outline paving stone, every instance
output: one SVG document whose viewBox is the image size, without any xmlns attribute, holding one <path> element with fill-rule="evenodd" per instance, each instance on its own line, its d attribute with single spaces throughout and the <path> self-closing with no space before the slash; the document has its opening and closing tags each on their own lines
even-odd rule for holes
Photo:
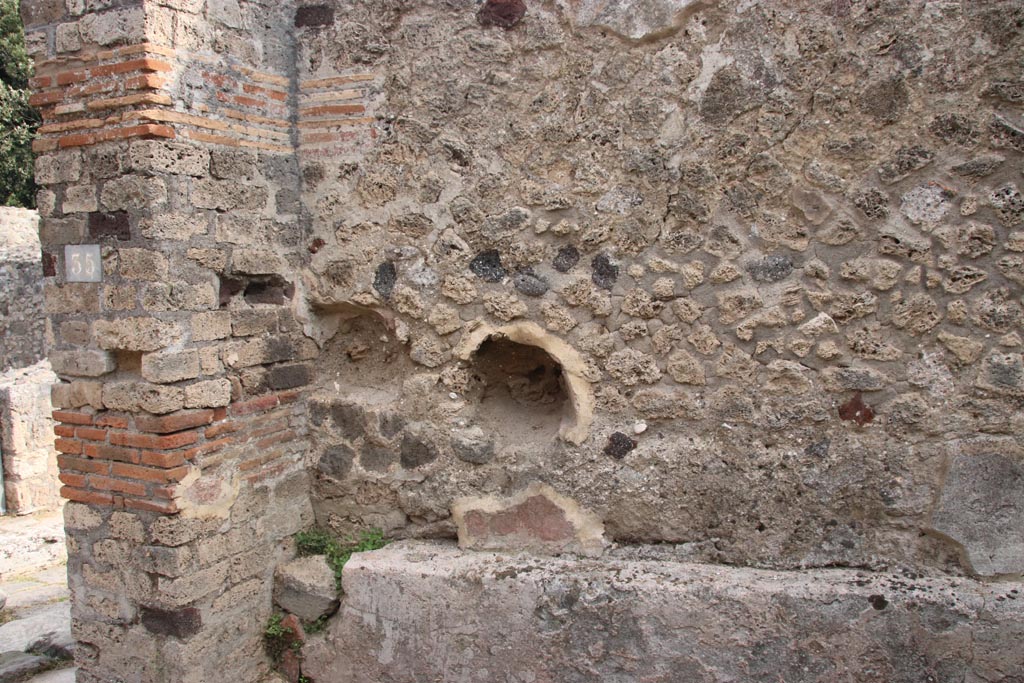
<svg viewBox="0 0 1024 683">
<path fill-rule="evenodd" d="M 60 602 L 32 610 L 28 615 L 0 626 L 0 652 L 17 651 L 22 652 L 28 649 L 29 645 L 47 633 L 58 631 L 70 624 L 70 602 Z"/>
<path fill-rule="evenodd" d="M 21 652 L 2 652 L 0 656 L 0 683 L 14 683 L 23 677 L 46 666 L 49 660 L 45 658 Z"/>
<path fill-rule="evenodd" d="M 63 669 L 48 671 L 32 677 L 25 683 L 76 683 L 76 673 L 77 669 L 72 667 Z"/>
</svg>

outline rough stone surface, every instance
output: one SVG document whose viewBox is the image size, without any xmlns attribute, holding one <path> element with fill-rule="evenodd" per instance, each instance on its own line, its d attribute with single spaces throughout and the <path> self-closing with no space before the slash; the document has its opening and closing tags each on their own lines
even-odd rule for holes
<svg viewBox="0 0 1024 683">
<path fill-rule="evenodd" d="M 54 423 L 51 417 L 51 387 L 57 379 L 45 360 L 32 366 L 0 374 L 0 461 L 3 467 L 3 499 L 6 512 L 20 514 L 53 509 L 59 506 L 56 452 L 53 445 L 53 433 Z"/>
<path fill-rule="evenodd" d="M 339 603 L 334 574 L 323 556 L 313 555 L 293 560 L 278 567 L 275 574 L 274 601 L 279 607 L 305 621 L 312 622 L 323 616 L 332 614 L 337 610 Z"/>
<path fill-rule="evenodd" d="M 963 546 L 970 566 L 980 575 L 987 576 L 1007 574 L 1018 575 L 1024 573 L 1024 468 L 1020 461 L 997 453 L 982 453 L 975 455 L 958 455 L 952 458 L 944 487 L 931 518 L 931 528 L 948 536 Z"/>
<path fill-rule="evenodd" d="M 490 680 L 677 680 L 822 680 L 840 671 L 863 673 L 867 668 L 893 683 L 919 682 L 923 670 L 934 676 L 1013 680 L 1023 658 L 1024 615 L 1018 582 L 986 584 L 960 579 L 908 578 L 902 574 L 836 570 L 782 572 L 638 559 L 568 560 L 462 553 L 447 544 L 401 543 L 353 558 L 344 569 L 345 604 L 325 635 L 306 648 L 302 671 L 317 681 L 414 681 L 457 678 L 467 671 L 486 671 Z M 808 650 L 807 638 L 822 644 Z M 457 658 L 436 655 L 458 650 Z"/>
<path fill-rule="evenodd" d="M 37 232 L 39 217 L 36 212 L 8 207 L 0 207 L 0 290 L 3 294 L 3 303 L 0 308 L 0 372 L 30 366 L 44 359 L 45 323 L 39 313 L 42 307 L 43 295 L 41 279 L 40 245 Z"/>
</svg>

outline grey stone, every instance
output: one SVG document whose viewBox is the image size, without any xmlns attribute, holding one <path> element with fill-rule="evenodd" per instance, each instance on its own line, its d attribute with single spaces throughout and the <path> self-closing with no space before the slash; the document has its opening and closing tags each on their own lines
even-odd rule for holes
<svg viewBox="0 0 1024 683">
<path fill-rule="evenodd" d="M 985 177 L 994 173 L 1005 160 L 1004 157 L 997 155 L 983 155 L 952 167 L 952 171 L 957 174 L 965 177 L 978 178 Z"/>
<path fill-rule="evenodd" d="M 791 274 L 794 268 L 793 262 L 791 258 L 785 255 L 768 256 L 754 263 L 750 264 L 747 268 L 754 280 L 761 282 L 777 282 L 783 280 Z"/>
<path fill-rule="evenodd" d="M 463 671 L 487 671 L 487 680 L 610 681 L 794 681 L 825 680 L 838 671 L 864 671 L 867 662 L 888 681 L 904 683 L 921 680 L 921 671 L 958 671 L 957 678 L 982 679 L 988 671 L 1015 672 L 1024 657 L 1024 600 L 1004 599 L 1023 587 L 1019 581 L 989 585 L 960 577 L 907 579 L 905 575 L 836 569 L 783 572 L 679 562 L 604 557 L 600 561 L 461 551 L 446 543 L 398 542 L 382 550 L 353 556 L 344 569 L 345 604 L 324 638 L 306 645 L 302 673 L 316 680 L 407 683 L 458 678 Z M 804 638 L 811 638 L 820 646 L 807 649 Z M 458 658 L 436 656 L 457 649 Z M 942 647 L 921 647 L 940 638 Z"/>
<path fill-rule="evenodd" d="M 494 444 L 493 439 L 489 438 L 480 427 L 471 427 L 452 434 L 451 444 L 456 456 L 463 461 L 476 464 L 485 464 L 494 458 Z"/>
<path fill-rule="evenodd" d="M 49 663 L 46 658 L 22 652 L 2 652 L 0 656 L 0 683 L 14 683 L 26 676 L 45 667 Z"/>
<path fill-rule="evenodd" d="M 634 40 L 641 40 L 653 34 L 663 34 L 679 28 L 682 23 L 682 14 L 687 7 L 696 4 L 696 0 L 642 0 L 638 2 L 626 0 L 585 0 L 570 3 L 565 0 L 560 0 L 559 4 L 567 7 L 571 14 L 574 24 L 581 27 L 592 26 L 605 28 L 619 35 Z"/>
<path fill-rule="evenodd" d="M 275 603 L 283 609 L 305 621 L 314 621 L 325 615 L 333 614 L 337 610 L 339 603 L 334 574 L 323 555 L 314 555 L 296 559 L 279 566 L 275 572 L 274 593 Z"/>
<path fill-rule="evenodd" d="M 573 246 L 569 245 L 561 248 L 556 255 L 553 261 L 553 266 L 558 272 L 565 273 L 572 269 L 580 261 L 580 252 Z"/>
<path fill-rule="evenodd" d="M 599 254 L 593 258 L 591 263 L 592 269 L 592 280 L 597 286 L 610 291 L 618 277 L 619 269 L 606 254 Z"/>
<path fill-rule="evenodd" d="M 27 646 L 26 651 L 53 659 L 62 660 L 68 660 L 73 659 L 76 646 L 76 642 L 71 634 L 69 622 L 57 630 L 48 632 L 43 634 Z"/>
<path fill-rule="evenodd" d="M 494 249 L 481 252 L 471 260 L 469 267 L 472 272 L 480 278 L 487 282 L 499 282 L 506 276 L 506 272 L 501 263 L 500 253 Z"/>
<path fill-rule="evenodd" d="M 548 283 L 541 278 L 531 273 L 521 272 L 513 276 L 513 284 L 517 290 L 528 296 L 535 297 L 541 296 L 547 292 L 549 288 Z"/>
<path fill-rule="evenodd" d="M 61 602 L 32 611 L 27 617 L 14 620 L 0 626 L 0 652 L 15 651 L 23 652 L 27 650 L 31 644 L 45 634 L 53 632 L 60 627 L 70 624 L 70 604 L 66 602 Z"/>
<path fill-rule="evenodd" d="M 66 668 L 64 669 L 54 670 L 45 672 L 32 677 L 25 683 L 76 683 L 76 675 L 77 669 L 73 668 Z"/>
<path fill-rule="evenodd" d="M 1024 573 L 1024 465 L 999 454 L 988 453 L 979 455 L 958 455 L 952 458 L 944 487 L 932 516 L 931 528 L 948 536 L 963 546 L 970 564 L 977 573 L 984 576 Z"/>
<path fill-rule="evenodd" d="M 7 596 L 1 589 L 0 592 L 0 610 L 4 609 L 6 605 L 7 600 Z"/>
</svg>

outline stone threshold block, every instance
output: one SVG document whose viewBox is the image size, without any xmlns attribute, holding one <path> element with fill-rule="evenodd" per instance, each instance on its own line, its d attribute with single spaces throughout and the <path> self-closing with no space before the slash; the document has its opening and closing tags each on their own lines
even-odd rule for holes
<svg viewBox="0 0 1024 683">
<path fill-rule="evenodd" d="M 344 569 L 342 610 L 322 636 L 315 636 L 304 651 L 303 673 L 319 683 L 454 681 L 479 683 L 499 681 L 568 683 L 582 681 L 711 683 L 721 681 L 882 681 L 900 683 L 927 681 L 1016 681 L 1024 670 L 1024 584 L 1018 582 L 981 583 L 958 577 L 924 578 L 836 569 L 787 572 L 649 560 L 550 558 L 461 551 L 450 543 L 402 541 L 379 551 L 354 555 Z"/>
</svg>

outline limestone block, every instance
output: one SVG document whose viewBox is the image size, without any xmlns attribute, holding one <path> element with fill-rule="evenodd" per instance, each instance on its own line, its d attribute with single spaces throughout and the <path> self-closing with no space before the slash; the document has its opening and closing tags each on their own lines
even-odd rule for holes
<svg viewBox="0 0 1024 683">
<path fill-rule="evenodd" d="M 234 272 L 249 275 L 260 275 L 279 274 L 287 272 L 287 266 L 282 257 L 276 252 L 265 249 L 235 249 L 232 258 L 232 268 Z"/>
<path fill-rule="evenodd" d="M 211 341 L 225 338 L 231 335 L 232 325 L 231 313 L 227 311 L 214 311 L 194 314 L 191 319 L 192 341 Z"/>
<path fill-rule="evenodd" d="M 81 176 L 82 162 L 81 154 L 76 150 L 43 155 L 36 158 L 35 173 L 36 181 L 41 184 L 53 184 L 78 181 Z"/>
<path fill-rule="evenodd" d="M 827 680 L 839 671 L 863 672 L 867 666 L 891 683 L 919 681 L 922 672 L 952 672 L 966 680 L 1004 679 L 1024 662 L 1024 601 L 1004 598 L 1024 588 L 1019 581 L 988 584 L 958 578 L 907 578 L 903 575 L 838 569 L 781 572 L 728 566 L 606 557 L 599 560 L 527 557 L 463 552 L 443 543 L 402 542 L 351 558 L 344 570 L 345 602 L 323 638 L 310 641 L 304 650 L 302 673 L 317 681 L 416 683 L 420 681 L 461 679 L 467 671 L 486 671 L 486 680 L 517 681 L 793 681 Z"/>
<path fill-rule="evenodd" d="M 305 621 L 314 621 L 323 616 L 332 614 L 337 610 L 339 602 L 335 579 L 333 572 L 322 555 L 314 555 L 296 559 L 279 566 L 275 572 L 274 593 L 274 601 L 281 608 Z"/>
<path fill-rule="evenodd" d="M 654 34 L 666 34 L 682 25 L 683 12 L 687 7 L 697 4 L 696 0 L 643 0 L 636 2 L 597 0 L 583 0 L 579 2 L 571 2 L 567 0 L 559 0 L 559 4 L 572 18 L 574 25 L 581 27 L 602 27 L 627 38 L 641 40 Z"/>
<path fill-rule="evenodd" d="M 171 344 L 178 340 L 180 330 L 176 324 L 154 318 L 142 317 L 131 317 L 113 320 L 99 320 L 94 325 L 93 334 L 99 346 L 104 349 L 113 350 L 144 351 L 155 351 Z"/>
<path fill-rule="evenodd" d="M 977 573 L 983 576 L 1024 573 L 1024 463 L 996 453 L 977 455 L 958 455 L 952 458 L 944 487 L 932 515 L 931 528 L 951 538 L 963 546 L 970 564 Z"/>
<path fill-rule="evenodd" d="M 466 549 L 519 551 L 524 550 L 543 554 L 574 553 L 599 556 L 604 548 L 603 525 L 597 517 L 581 507 L 574 501 L 558 493 L 548 485 L 535 482 L 514 496 L 503 499 L 493 496 L 461 498 L 452 504 L 452 515 L 458 527 L 459 546 Z"/>
<path fill-rule="evenodd" d="M 207 150 L 194 146 L 157 140 L 138 140 L 131 143 L 128 155 L 128 162 L 131 169 L 146 172 L 153 172 L 195 176 L 202 176 L 208 171 L 210 154 Z"/>
<path fill-rule="evenodd" d="M 116 360 L 111 352 L 83 349 L 69 351 L 53 351 L 50 355 L 50 359 L 54 372 L 63 375 L 68 375 L 82 377 L 97 377 L 111 372 L 116 369 Z"/>
<path fill-rule="evenodd" d="M 100 45 L 135 44 L 145 39 L 145 21 L 142 7 L 127 7 L 112 11 L 86 14 L 79 22 L 79 27 L 84 41 Z"/>
<path fill-rule="evenodd" d="M 229 379 L 218 379 L 199 382 L 186 386 L 184 390 L 184 403 L 186 408 L 222 407 L 228 405 L 231 399 L 231 384 Z"/>
<path fill-rule="evenodd" d="M 101 192 L 100 199 L 105 209 L 109 211 L 124 210 L 153 209 L 164 205 L 167 201 L 167 191 L 164 181 L 159 178 L 127 175 L 106 182 Z M 89 15 L 89 18 L 97 15 Z"/>
<path fill-rule="evenodd" d="M 142 355 L 141 373 L 144 379 L 156 383 L 169 383 L 197 377 L 200 373 L 199 353 L 194 348 L 186 351 L 149 353 Z"/>
<path fill-rule="evenodd" d="M 168 265 L 166 257 L 159 252 L 147 249 L 129 248 L 123 248 L 118 251 L 120 266 L 120 273 L 123 278 L 133 280 L 160 281 L 166 279 L 168 272 Z"/>
<path fill-rule="evenodd" d="M 203 234 L 208 230 L 208 222 L 205 216 L 187 214 L 169 213 L 143 218 L 139 221 L 139 229 L 143 236 L 152 239 L 162 239 L 188 241 L 192 236 Z"/>
<path fill-rule="evenodd" d="M 96 189 L 92 184 L 82 185 L 70 186 L 65 189 L 64 200 L 62 207 L 62 211 L 66 214 L 96 211 L 98 207 L 96 197 Z"/>
</svg>

